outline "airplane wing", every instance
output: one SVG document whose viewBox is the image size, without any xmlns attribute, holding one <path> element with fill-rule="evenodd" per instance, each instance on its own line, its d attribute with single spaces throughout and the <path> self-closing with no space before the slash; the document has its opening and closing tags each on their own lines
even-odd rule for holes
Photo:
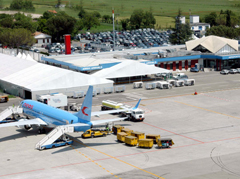
<svg viewBox="0 0 240 179">
<path fill-rule="evenodd" d="M 22 120 L 15 122 L 6 123 L 0 124 L 0 128 L 5 127 L 15 126 L 30 125 L 40 125 L 38 126 L 43 125 L 48 125 L 48 124 L 39 118 L 35 118 L 35 119 L 26 120 Z"/>
<path fill-rule="evenodd" d="M 110 114 L 114 113 L 123 112 L 127 110 L 125 109 L 120 109 L 118 110 L 114 110 L 100 111 L 93 112 L 92 111 L 91 116 L 97 116 L 106 114 Z"/>
<path fill-rule="evenodd" d="M 109 119 L 103 120 L 91 121 L 91 122 L 93 126 L 96 125 L 102 124 L 105 123 L 113 122 L 117 121 L 121 121 L 127 118 L 126 116 L 125 118 L 121 118 Z"/>
</svg>

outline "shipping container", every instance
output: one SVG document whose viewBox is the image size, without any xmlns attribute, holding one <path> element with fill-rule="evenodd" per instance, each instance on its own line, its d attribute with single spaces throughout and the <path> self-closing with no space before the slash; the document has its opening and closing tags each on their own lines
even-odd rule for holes
<svg viewBox="0 0 240 179">
<path fill-rule="evenodd" d="M 118 133 L 117 134 L 117 140 L 121 142 L 125 142 L 125 137 L 129 135 L 128 134 L 124 132 L 120 132 Z"/>
<path fill-rule="evenodd" d="M 146 134 L 146 139 L 153 139 L 154 144 L 157 144 L 157 142 L 160 137 L 160 135 L 156 134 L 148 134 L 147 136 Z"/>
<path fill-rule="evenodd" d="M 153 146 L 153 139 L 140 139 L 138 142 L 138 147 L 145 148 L 152 148 Z"/>
<path fill-rule="evenodd" d="M 138 141 L 136 137 L 132 136 L 125 136 L 125 143 L 126 145 L 135 146 L 138 144 Z"/>
</svg>

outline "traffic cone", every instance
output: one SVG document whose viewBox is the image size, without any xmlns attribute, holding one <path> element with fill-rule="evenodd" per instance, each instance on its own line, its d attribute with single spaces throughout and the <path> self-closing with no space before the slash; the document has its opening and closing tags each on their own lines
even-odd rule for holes
<svg viewBox="0 0 240 179">
<path fill-rule="evenodd" d="M 195 95 L 199 94 L 195 91 L 194 95 Z"/>
</svg>

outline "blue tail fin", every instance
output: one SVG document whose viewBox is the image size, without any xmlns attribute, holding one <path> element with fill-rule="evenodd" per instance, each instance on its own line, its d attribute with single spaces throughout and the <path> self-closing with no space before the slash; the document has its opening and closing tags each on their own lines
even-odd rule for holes
<svg viewBox="0 0 240 179">
<path fill-rule="evenodd" d="M 81 109 L 77 114 L 78 119 L 79 117 L 79 123 L 80 121 L 81 120 L 90 121 L 91 119 L 92 103 L 93 87 L 94 86 L 89 86 L 89 87 L 84 100 L 82 104 Z"/>
<path fill-rule="evenodd" d="M 137 109 L 140 103 L 141 99 L 139 99 L 138 103 L 136 105 L 133 109 L 133 110 Z"/>
</svg>

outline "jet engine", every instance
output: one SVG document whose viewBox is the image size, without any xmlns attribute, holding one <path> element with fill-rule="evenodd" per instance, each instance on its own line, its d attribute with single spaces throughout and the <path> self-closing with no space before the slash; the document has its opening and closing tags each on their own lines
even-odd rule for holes
<svg viewBox="0 0 240 179">
<path fill-rule="evenodd" d="M 19 125 L 18 127 L 22 129 L 24 129 L 28 131 L 33 127 L 30 125 Z M 21 119 L 18 121 L 25 121 L 29 119 L 27 119 Z"/>
</svg>

